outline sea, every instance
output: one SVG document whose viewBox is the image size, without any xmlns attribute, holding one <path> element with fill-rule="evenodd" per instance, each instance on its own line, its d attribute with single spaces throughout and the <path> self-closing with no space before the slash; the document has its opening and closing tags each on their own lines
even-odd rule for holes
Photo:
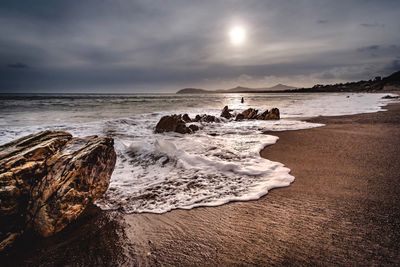
<svg viewBox="0 0 400 267">
<path fill-rule="evenodd" d="M 346 115 L 384 111 L 384 106 L 393 100 L 381 99 L 385 94 L 359 93 L 320 93 L 272 94 L 139 94 L 117 95 L 80 94 L 0 94 L 0 145 L 20 137 L 48 129 L 67 131 L 78 137 L 93 135 L 114 137 L 117 161 L 111 180 L 109 188 L 104 197 L 95 203 L 104 210 L 119 210 L 126 213 L 162 213 L 175 209 L 190 209 L 201 206 L 217 206 L 232 201 L 244 201 L 255 200 L 265 195 L 273 188 L 289 186 L 295 179 L 290 173 L 290 169 L 280 162 L 276 162 L 260 157 L 260 151 L 267 146 L 275 144 L 278 140 L 277 136 L 270 133 L 275 131 L 298 130 L 320 127 L 324 125 L 304 121 L 311 117 Z M 207 114 L 219 116 L 222 108 L 227 105 L 236 114 L 250 107 L 263 111 L 275 107 L 280 109 L 281 121 L 259 121 L 255 120 L 243 121 L 224 120 L 220 123 L 198 123 L 201 129 L 194 134 L 186 135 L 175 133 L 154 134 L 154 129 L 161 116 L 186 113 L 193 118 L 197 114 Z M 245 103 L 240 103 L 243 96 Z"/>
</svg>

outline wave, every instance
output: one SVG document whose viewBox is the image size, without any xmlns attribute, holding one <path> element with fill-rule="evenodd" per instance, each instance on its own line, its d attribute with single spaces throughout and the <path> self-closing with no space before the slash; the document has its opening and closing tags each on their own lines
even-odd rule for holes
<svg viewBox="0 0 400 267">
<path fill-rule="evenodd" d="M 139 212 L 163 213 L 173 209 L 190 209 L 194 207 L 219 205 L 232 201 L 256 200 L 273 188 L 287 186 L 294 181 L 289 169 L 281 163 L 262 158 L 259 151 L 266 146 L 276 144 L 278 137 L 271 135 L 271 131 L 295 130 L 319 127 L 323 125 L 300 121 L 306 117 L 355 114 L 380 111 L 390 101 L 381 99 L 382 94 L 288 94 L 271 96 L 261 95 L 247 95 L 244 105 L 233 95 L 183 97 L 173 96 L 136 96 L 126 102 L 123 96 L 115 96 L 110 101 L 97 96 L 74 99 L 70 110 L 59 104 L 61 99 L 41 99 L 37 101 L 16 99 L 0 102 L 0 144 L 21 136 L 45 129 L 63 130 L 71 132 L 74 136 L 105 135 L 115 138 L 115 146 L 118 156 L 116 167 L 111 179 L 109 188 L 104 197 L 95 204 L 104 209 L 118 209 L 128 213 Z M 173 113 L 187 113 L 191 115 L 205 113 L 218 116 L 221 106 L 227 105 L 236 111 L 242 110 L 250 106 L 261 109 L 276 107 L 281 109 L 282 120 L 276 121 L 247 121 L 201 124 L 201 130 L 192 135 L 183 135 L 174 133 L 162 134 L 154 134 L 153 129 L 160 117 Z M 71 96 L 60 103 L 70 103 Z M 43 123 L 43 118 L 52 123 Z M 19 109 L 9 109 L 15 105 Z"/>
</svg>

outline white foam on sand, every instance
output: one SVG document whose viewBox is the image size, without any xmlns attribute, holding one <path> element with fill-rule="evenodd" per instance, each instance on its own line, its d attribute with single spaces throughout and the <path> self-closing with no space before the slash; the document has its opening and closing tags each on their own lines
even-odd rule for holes
<svg viewBox="0 0 400 267">
<path fill-rule="evenodd" d="M 285 95 L 275 96 L 256 95 L 247 97 L 245 104 L 241 104 L 233 95 L 214 97 L 219 107 L 219 101 L 227 104 L 237 112 L 249 107 L 255 107 L 261 109 L 277 107 L 281 110 L 282 119 L 278 121 L 249 121 L 199 124 L 201 130 L 191 135 L 183 135 L 175 133 L 153 134 L 156 123 L 163 115 L 187 112 L 192 118 L 195 114 L 204 113 L 219 116 L 220 108 L 209 106 L 204 102 L 204 108 L 199 107 L 193 108 L 191 104 L 203 101 L 200 96 L 187 97 L 187 105 L 179 104 L 174 111 L 144 112 L 134 115 L 110 118 L 110 112 L 106 112 L 107 117 L 101 117 L 99 112 L 99 119 L 81 123 L 79 119 L 85 117 L 85 112 L 77 113 L 77 121 L 38 126 L 34 115 L 18 123 L 32 122 L 31 126 L 14 126 L 8 118 L 4 123 L 7 127 L 0 130 L 0 143 L 5 143 L 15 138 L 41 130 L 50 129 L 66 130 L 77 136 L 91 135 L 95 134 L 112 136 L 115 141 L 115 147 L 118 156 L 116 165 L 109 188 L 104 197 L 95 204 L 104 209 L 119 209 L 128 213 L 141 212 L 162 213 L 174 209 L 189 209 L 200 206 L 216 206 L 232 201 L 240 201 L 255 200 L 268 193 L 271 189 L 290 185 L 294 180 L 289 169 L 281 163 L 261 158 L 260 151 L 266 146 L 277 143 L 278 137 L 263 132 L 306 129 L 323 125 L 301 121 L 305 117 L 342 115 L 382 111 L 382 106 L 392 101 L 381 99 L 384 94 L 316 94 L 311 95 Z M 137 102 L 135 97 L 136 105 L 143 105 L 156 101 L 147 101 Z M 118 106 L 113 114 L 119 114 L 124 109 Z M 61 110 L 56 113 L 66 116 Z M 179 102 L 170 98 L 171 103 Z M 210 100 L 208 95 L 204 101 Z M 145 107 L 139 107 L 146 111 Z"/>
<path fill-rule="evenodd" d="M 209 131 L 205 129 L 193 135 L 167 134 L 158 134 L 151 140 L 133 142 L 127 145 L 122 143 L 125 151 L 121 157 L 108 192 L 103 200 L 98 203 L 101 207 L 107 209 L 120 208 L 127 212 L 147 212 L 162 213 L 176 208 L 187 209 L 199 206 L 216 206 L 232 201 L 254 200 L 264 195 L 272 188 L 287 186 L 295 179 L 289 174 L 290 170 L 280 163 L 271 161 L 260 157 L 260 150 L 267 145 L 274 144 L 278 138 L 271 135 L 264 135 L 257 131 L 248 130 L 240 132 L 237 126 L 234 132 L 221 130 L 217 136 L 209 135 Z M 213 128 L 213 134 L 217 134 Z M 216 123 L 212 128 L 217 127 Z M 218 126 L 226 125 L 222 123 Z"/>
<path fill-rule="evenodd" d="M 294 177 L 290 174 L 290 170 L 281 163 L 262 158 L 259 152 L 266 146 L 277 143 L 278 137 L 261 133 L 268 131 L 295 130 L 318 127 L 323 125 L 306 122 L 290 118 L 312 117 L 322 115 L 341 115 L 374 112 L 380 111 L 387 102 L 381 99 L 382 95 L 362 94 L 332 94 L 293 103 L 285 108 L 281 108 L 284 119 L 277 121 L 248 121 L 201 124 L 202 129 L 194 135 L 183 135 L 174 133 L 162 134 L 154 134 L 150 132 L 153 128 L 148 129 L 140 128 L 147 133 L 138 134 L 136 141 L 118 144 L 119 158 L 111 183 L 110 188 L 103 199 L 97 203 L 103 209 L 120 209 L 127 213 L 140 212 L 162 213 L 175 209 L 189 209 L 201 206 L 216 206 L 232 201 L 242 201 L 255 200 L 265 195 L 271 189 L 290 185 L 294 181 Z M 216 115 L 221 111 L 211 109 L 204 113 Z M 242 106 L 238 105 L 234 110 L 243 110 Z M 154 119 L 154 125 L 164 113 Z M 188 115 L 195 116 L 194 112 Z"/>
</svg>

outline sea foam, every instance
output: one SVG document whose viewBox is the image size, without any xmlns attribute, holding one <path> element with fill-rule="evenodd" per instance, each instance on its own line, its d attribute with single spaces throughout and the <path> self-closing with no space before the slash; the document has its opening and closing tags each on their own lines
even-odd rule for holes
<svg viewBox="0 0 400 267">
<path fill-rule="evenodd" d="M 96 135 L 106 135 L 114 138 L 117 155 L 117 164 L 111 179 L 109 188 L 104 197 L 95 204 L 104 209 L 118 209 L 128 213 L 141 212 L 162 213 L 174 209 L 190 209 L 194 207 L 219 205 L 232 201 L 256 200 L 273 188 L 287 186 L 295 180 L 289 169 L 281 163 L 262 158 L 259 152 L 266 146 L 275 144 L 279 138 L 270 133 L 276 131 L 307 129 L 323 125 L 301 121 L 310 117 L 355 114 L 381 111 L 383 106 L 392 101 L 382 99 L 383 94 L 270 94 L 265 95 L 255 94 L 245 95 L 245 104 L 240 103 L 238 94 L 221 95 L 111 96 L 69 97 L 36 98 L 28 100 L 20 99 L 0 102 L 0 144 L 21 136 L 44 129 L 65 130 L 76 136 Z M 204 113 L 219 116 L 220 110 L 226 104 L 236 112 L 252 107 L 262 110 L 266 108 L 278 107 L 281 111 L 281 121 L 248 121 L 198 124 L 202 129 L 191 136 L 174 133 L 153 134 L 154 126 L 162 116 L 175 113 L 187 113 L 191 116 Z M 51 123 L 43 124 L 44 116 Z"/>
</svg>

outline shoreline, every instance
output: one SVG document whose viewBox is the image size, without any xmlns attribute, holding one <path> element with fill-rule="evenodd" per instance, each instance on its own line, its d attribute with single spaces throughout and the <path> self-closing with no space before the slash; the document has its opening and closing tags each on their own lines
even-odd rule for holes
<svg viewBox="0 0 400 267">
<path fill-rule="evenodd" d="M 0 257 L 1 261 L 9 265 L 54 266 L 59 264 L 94 265 L 108 265 L 112 264 L 154 266 L 163 265 L 191 266 L 196 265 L 345 265 L 398 265 L 400 261 L 400 225 L 397 218 L 400 218 L 400 202 L 399 173 L 400 165 L 398 161 L 400 137 L 400 103 L 382 107 L 388 111 L 333 117 L 317 117 L 306 121 L 324 123 L 323 127 L 293 131 L 270 132 L 281 139 L 274 145 L 265 148 L 260 154 L 267 159 L 280 162 L 291 169 L 291 174 L 297 178 L 290 186 L 272 190 L 265 196 L 256 201 L 232 202 L 216 207 L 200 207 L 189 210 L 175 210 L 162 214 L 122 214 L 116 211 L 102 211 L 95 207 L 90 208 L 80 219 L 56 236 L 39 240 L 34 236 L 26 236 L 6 258 Z M 32 250 L 27 252 L 31 241 L 34 245 Z"/>
</svg>

